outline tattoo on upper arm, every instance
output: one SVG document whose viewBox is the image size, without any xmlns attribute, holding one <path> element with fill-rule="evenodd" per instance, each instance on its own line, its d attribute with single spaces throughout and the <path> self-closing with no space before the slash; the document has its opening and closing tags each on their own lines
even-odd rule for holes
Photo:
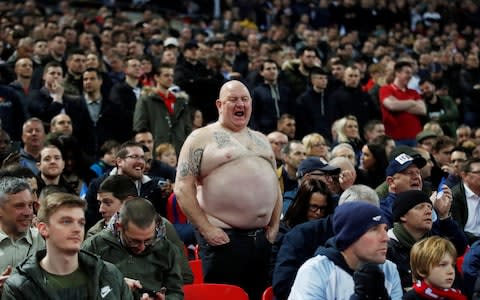
<svg viewBox="0 0 480 300">
<path fill-rule="evenodd" d="M 220 148 L 220 149 L 231 143 L 230 137 L 227 133 L 223 132 L 220 132 L 216 131 L 218 132 L 213 132 L 213 135 L 216 142 L 217 142 L 218 148 Z"/>
<path fill-rule="evenodd" d="M 195 176 L 199 176 L 200 174 L 201 160 L 202 162 L 203 154 L 204 150 L 202 148 L 198 148 L 196 149 L 190 149 L 190 152 L 187 161 L 181 163 L 179 167 L 180 175 L 182 177 L 189 175 Z"/>
</svg>

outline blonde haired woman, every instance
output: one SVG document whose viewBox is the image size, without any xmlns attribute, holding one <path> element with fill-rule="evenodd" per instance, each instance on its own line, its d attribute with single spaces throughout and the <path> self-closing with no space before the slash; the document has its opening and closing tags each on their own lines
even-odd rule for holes
<svg viewBox="0 0 480 300">
<path fill-rule="evenodd" d="M 306 151 L 306 156 L 314 156 L 319 157 L 326 162 L 328 161 L 329 150 L 329 146 L 323 136 L 317 133 L 312 133 L 307 135 L 302 139 L 302 143 L 305 147 Z"/>
</svg>

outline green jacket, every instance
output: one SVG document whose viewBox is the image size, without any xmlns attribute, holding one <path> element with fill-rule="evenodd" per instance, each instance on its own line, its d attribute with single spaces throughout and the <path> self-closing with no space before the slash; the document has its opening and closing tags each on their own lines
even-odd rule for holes
<svg viewBox="0 0 480 300">
<path fill-rule="evenodd" d="M 28 300 L 49 300 L 62 300 L 48 290 L 45 283 L 46 279 L 45 274 L 39 264 L 40 260 L 46 255 L 46 250 L 41 250 L 26 259 L 16 267 L 13 273 L 5 283 L 1 300 L 19 300 L 23 299 Z M 79 256 L 79 264 L 89 273 L 88 291 L 89 295 L 88 299 L 107 300 L 127 299 L 131 300 L 133 297 L 120 272 L 115 266 L 110 263 L 104 261 L 92 254 L 84 251 L 80 251 Z"/>
<path fill-rule="evenodd" d="M 166 300 L 183 300 L 183 282 L 180 265 L 181 261 L 181 254 L 179 249 L 172 243 L 168 240 L 161 240 L 152 247 L 137 255 L 131 254 L 120 242 L 116 233 L 109 230 L 105 230 L 100 233 L 86 240 L 82 246 L 83 249 L 90 251 L 98 255 L 104 260 L 114 264 L 122 273 L 124 277 L 139 280 L 144 287 L 156 291 L 163 287 L 166 287 Z"/>
<path fill-rule="evenodd" d="M 156 145 L 163 143 L 171 143 L 175 148 L 178 155 L 182 146 L 187 137 L 192 132 L 192 123 L 190 111 L 188 105 L 188 96 L 184 93 L 176 94 L 176 101 L 174 105 L 174 112 L 171 116 L 164 102 L 154 89 L 148 89 L 140 98 L 136 104 L 133 123 L 133 130 L 147 129 L 151 131 Z"/>
</svg>

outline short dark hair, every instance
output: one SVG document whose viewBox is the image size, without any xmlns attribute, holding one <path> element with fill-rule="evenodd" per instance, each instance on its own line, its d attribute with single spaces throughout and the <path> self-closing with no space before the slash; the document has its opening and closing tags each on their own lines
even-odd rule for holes
<svg viewBox="0 0 480 300">
<path fill-rule="evenodd" d="M 53 67 L 56 68 L 62 68 L 62 73 L 63 75 L 63 70 L 62 65 L 58 62 L 53 60 L 53 61 L 48 62 L 45 66 L 43 72 L 44 75 L 47 71 L 48 73 L 48 69 Z"/>
<path fill-rule="evenodd" d="M 311 79 L 313 75 L 323 75 L 328 76 L 328 74 L 323 68 L 319 67 L 314 67 L 312 68 L 311 69 L 309 75 L 310 79 Z"/>
<path fill-rule="evenodd" d="M 146 228 L 156 221 L 157 215 L 154 207 L 151 202 L 143 198 L 138 197 L 125 202 L 120 210 L 120 222 L 123 228 L 127 228 L 130 222 L 134 224 L 138 227 L 142 229 Z"/>
<path fill-rule="evenodd" d="M 127 154 L 128 156 L 128 152 L 127 148 L 134 147 L 138 147 L 143 149 L 143 145 L 139 143 L 132 141 L 128 141 L 120 145 L 119 149 L 116 156 L 118 158 L 122 158 L 122 159 L 126 157 Z"/>
<path fill-rule="evenodd" d="M 102 145 L 99 150 L 99 156 L 102 157 L 113 149 L 117 148 L 121 145 L 115 140 L 106 140 Z"/>
<path fill-rule="evenodd" d="M 102 77 L 100 71 L 96 68 L 90 67 L 86 69 L 85 70 L 83 73 L 84 74 L 87 72 L 92 72 L 96 73 L 97 78 L 101 80 L 102 80 Z"/>
<path fill-rule="evenodd" d="M 408 67 L 412 68 L 412 64 L 410 62 L 406 61 L 400 61 L 396 63 L 395 62 L 394 68 L 394 72 L 398 72 L 402 70 L 402 68 L 407 67 Z"/>
<path fill-rule="evenodd" d="M 68 60 L 72 57 L 74 56 L 72 55 L 84 55 L 84 56 L 86 55 L 84 50 L 83 50 L 79 48 L 75 48 L 70 50 L 69 50 L 66 57 L 67 57 L 67 61 Z"/>
<path fill-rule="evenodd" d="M 475 163 L 480 163 L 480 158 L 470 158 L 472 159 L 468 159 L 463 166 L 462 171 L 465 172 L 470 172 L 471 170 L 471 165 Z"/>
<path fill-rule="evenodd" d="M 100 185 L 99 190 L 98 188 L 98 193 L 112 193 L 114 197 L 118 199 L 123 202 L 125 200 L 129 197 L 134 197 L 138 196 L 138 192 L 134 182 L 128 176 L 124 175 L 111 175 L 106 178 Z"/>
</svg>

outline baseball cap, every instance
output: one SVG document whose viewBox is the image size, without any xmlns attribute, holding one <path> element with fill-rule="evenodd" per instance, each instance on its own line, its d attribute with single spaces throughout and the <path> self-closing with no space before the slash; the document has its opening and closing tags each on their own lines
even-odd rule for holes
<svg viewBox="0 0 480 300">
<path fill-rule="evenodd" d="M 426 164 L 426 160 L 422 157 L 419 155 L 414 155 L 413 157 L 405 153 L 401 153 L 391 160 L 390 161 L 388 166 L 386 170 L 386 176 L 392 176 L 397 173 L 399 173 L 407 169 L 412 164 L 416 165 L 419 169 L 423 168 Z"/>
<path fill-rule="evenodd" d="M 336 167 L 331 166 L 324 162 L 319 159 L 321 158 L 315 157 L 308 157 L 302 161 L 297 169 L 297 177 L 301 178 L 307 174 L 317 170 L 325 172 L 332 175 L 340 173 L 341 169 Z"/>
</svg>

